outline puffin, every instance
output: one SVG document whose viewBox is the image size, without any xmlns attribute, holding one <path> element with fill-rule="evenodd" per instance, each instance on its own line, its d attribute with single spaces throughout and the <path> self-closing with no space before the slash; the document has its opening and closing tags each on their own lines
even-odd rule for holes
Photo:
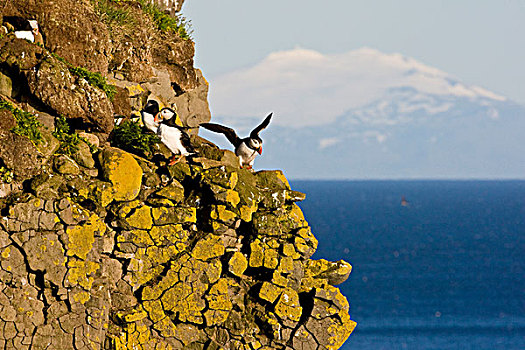
<svg viewBox="0 0 525 350">
<path fill-rule="evenodd" d="M 249 137 L 244 138 L 240 138 L 233 129 L 225 126 L 213 123 L 203 123 L 199 125 L 205 128 L 215 132 L 224 134 L 228 140 L 232 143 L 235 148 L 235 153 L 239 158 L 240 167 L 242 168 L 246 167 L 248 170 L 252 170 L 253 164 L 257 153 L 262 155 L 262 140 L 259 136 L 259 133 L 269 125 L 273 113 L 270 113 L 263 121 L 263 122 L 250 132 Z"/>
<path fill-rule="evenodd" d="M 16 38 L 25 39 L 33 43 L 39 44 L 43 45 L 43 38 L 39 30 L 38 22 L 35 20 L 27 20 L 24 26 L 19 30 L 15 30 L 14 34 Z"/>
<path fill-rule="evenodd" d="M 159 112 L 159 103 L 154 100 L 148 100 L 144 107 L 141 111 L 141 116 L 143 124 L 146 128 L 150 130 L 154 133 L 157 134 L 159 123 L 155 121 L 155 117 Z"/>
<path fill-rule="evenodd" d="M 156 133 L 161 140 L 173 154 L 173 156 L 170 160 L 168 165 L 173 165 L 180 161 L 183 157 L 192 155 L 196 153 L 190 141 L 190 137 L 182 127 L 176 124 L 176 113 L 172 108 L 164 107 L 154 116 L 154 122 L 159 124 L 158 128 Z"/>
</svg>

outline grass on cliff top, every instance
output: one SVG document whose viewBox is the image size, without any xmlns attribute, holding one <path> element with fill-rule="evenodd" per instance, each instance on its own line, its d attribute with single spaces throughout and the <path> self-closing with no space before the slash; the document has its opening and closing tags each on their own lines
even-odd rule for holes
<svg viewBox="0 0 525 350">
<path fill-rule="evenodd" d="M 52 56 L 65 64 L 70 72 L 73 75 L 86 80 L 90 85 L 99 89 L 103 91 L 107 96 L 112 101 L 116 93 L 116 88 L 114 85 L 108 84 L 104 76 L 103 76 L 98 72 L 93 72 L 86 69 L 82 67 L 74 66 L 68 62 L 62 57 L 53 52 L 49 52 Z"/>
<path fill-rule="evenodd" d="M 38 120 L 35 115 L 17 108 L 7 101 L 1 98 L 0 99 L 0 109 L 6 110 L 10 111 L 13 115 L 16 121 L 17 125 L 10 130 L 14 133 L 18 135 L 24 136 L 30 139 L 35 145 L 40 143 L 43 139 L 40 130 L 40 128 L 42 125 Z"/>
<path fill-rule="evenodd" d="M 153 3 L 147 0 L 137 0 L 142 6 L 144 12 L 152 17 L 157 26 L 158 29 L 162 31 L 171 32 L 178 34 L 178 36 L 184 40 L 190 40 L 192 32 L 191 27 L 191 22 L 184 17 L 180 16 L 174 17 L 169 15 L 165 13 Z"/>
<path fill-rule="evenodd" d="M 154 146 L 160 142 L 159 138 L 153 134 L 145 132 L 143 128 L 136 122 L 129 120 L 123 121 L 120 125 L 116 125 L 112 133 L 112 145 L 127 151 L 143 156 L 147 156 L 151 155 Z"/>
<path fill-rule="evenodd" d="M 175 33 L 184 40 L 190 40 L 192 32 L 191 26 L 191 22 L 181 15 L 173 16 L 166 13 L 150 0 L 135 0 L 135 1 L 141 5 L 142 11 L 152 18 L 157 28 L 162 31 Z M 133 0 L 91 0 L 91 1 L 100 17 L 110 28 L 116 24 L 122 26 L 132 26 L 136 23 L 127 7 L 126 3 L 134 1 Z"/>
</svg>

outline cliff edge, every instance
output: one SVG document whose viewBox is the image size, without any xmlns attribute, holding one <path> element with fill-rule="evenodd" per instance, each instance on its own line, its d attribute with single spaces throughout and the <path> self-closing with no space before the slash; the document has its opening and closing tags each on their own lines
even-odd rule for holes
<svg viewBox="0 0 525 350">
<path fill-rule="evenodd" d="M 13 0 L 4 5 L 1 19 L 7 30 L 0 37 L 0 289 L 0 347 L 7 349 L 338 349 L 356 327 L 349 315 L 349 303 L 334 285 L 346 280 L 351 270 L 349 263 L 310 259 L 318 244 L 296 202 L 303 200 L 305 195 L 293 190 L 280 170 L 252 172 L 240 168 L 236 155 L 197 136 L 197 126 L 210 118 L 206 100 L 207 82 L 193 66 L 193 42 L 185 35 L 183 20 L 174 15 L 172 23 L 163 10 L 147 1 L 86 1 L 46 0 L 37 2 Z M 168 151 L 135 125 L 134 116 L 149 98 L 177 108 L 182 124 L 193 129 L 191 140 L 197 151 L 197 157 L 167 166 Z M 38 20 L 43 38 L 41 46 L 15 37 L 8 27 L 25 18 Z M 181 9 L 182 1 L 163 1 L 171 14 Z M 122 135 L 137 137 L 131 144 L 123 143 Z M 115 13 L 125 14 L 126 21 L 120 23 Z M 125 24 L 132 21 L 133 31 Z"/>
</svg>

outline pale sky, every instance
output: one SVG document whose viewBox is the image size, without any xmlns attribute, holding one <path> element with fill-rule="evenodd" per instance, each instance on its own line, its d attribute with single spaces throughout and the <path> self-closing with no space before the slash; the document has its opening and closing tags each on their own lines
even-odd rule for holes
<svg viewBox="0 0 525 350">
<path fill-rule="evenodd" d="M 182 12 L 192 23 L 196 45 L 196 66 L 203 70 L 205 77 L 212 81 L 218 75 L 254 65 L 273 52 L 293 49 L 298 47 L 314 50 L 324 54 L 338 54 L 368 46 L 386 53 L 399 53 L 451 74 L 467 84 L 477 85 L 525 105 L 525 0 L 444 0 L 440 1 L 402 0 L 330 0 L 322 1 L 300 0 L 186 0 Z"/>
</svg>

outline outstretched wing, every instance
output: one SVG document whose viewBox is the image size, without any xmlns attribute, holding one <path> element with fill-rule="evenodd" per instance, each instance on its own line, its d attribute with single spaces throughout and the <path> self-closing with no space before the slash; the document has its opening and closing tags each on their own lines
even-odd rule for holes
<svg viewBox="0 0 525 350">
<path fill-rule="evenodd" d="M 273 113 L 270 113 L 264 120 L 261 124 L 251 131 L 250 136 L 252 138 L 254 138 L 258 136 L 259 132 L 266 128 L 269 124 Z"/>
<path fill-rule="evenodd" d="M 223 133 L 232 144 L 236 147 L 241 143 L 241 139 L 237 136 L 236 132 L 231 128 L 223 126 L 218 124 L 212 123 L 203 123 L 199 125 L 203 127 L 205 127 L 204 128 L 214 132 Z"/>
</svg>

